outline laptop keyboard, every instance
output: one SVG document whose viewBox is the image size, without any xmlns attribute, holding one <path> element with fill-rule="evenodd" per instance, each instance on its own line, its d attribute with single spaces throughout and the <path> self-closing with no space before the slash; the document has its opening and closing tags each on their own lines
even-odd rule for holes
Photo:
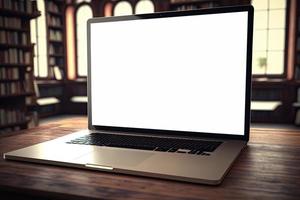
<svg viewBox="0 0 300 200">
<path fill-rule="evenodd" d="M 186 139 L 164 138 L 139 136 L 118 135 L 108 134 L 90 133 L 92 134 L 83 136 L 67 142 L 69 144 L 75 144 L 90 145 L 103 146 L 123 148 L 138 149 L 144 150 L 165 152 L 184 153 L 190 154 L 203 155 L 208 156 L 210 152 L 213 152 L 222 142 L 217 141 L 195 140 Z"/>
</svg>

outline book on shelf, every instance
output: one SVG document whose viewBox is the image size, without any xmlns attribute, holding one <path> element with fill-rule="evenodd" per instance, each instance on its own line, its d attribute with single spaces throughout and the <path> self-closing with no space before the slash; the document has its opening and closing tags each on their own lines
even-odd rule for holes
<svg viewBox="0 0 300 200">
<path fill-rule="evenodd" d="M 25 98 L 26 106 L 31 106 L 36 104 L 36 98 L 33 96 L 28 96 Z"/>
<path fill-rule="evenodd" d="M 9 49 L 1 50 L 0 51 L 0 63 L 3 64 L 25 64 L 30 65 L 31 63 L 31 52 L 16 48 L 7 48 Z"/>
<path fill-rule="evenodd" d="M 55 27 L 60 27 L 62 26 L 62 22 L 60 18 L 55 16 L 53 16 L 49 14 L 48 13 L 47 18 L 48 25 Z"/>
<path fill-rule="evenodd" d="M 63 66 L 64 62 L 63 58 L 57 57 L 50 57 L 49 60 L 49 65 L 52 66 L 56 65 L 61 66 Z"/>
<path fill-rule="evenodd" d="M 19 69 L 17 68 L 10 68 L 0 67 L 0 80 L 18 80 L 20 76 L 19 75 Z"/>
<path fill-rule="evenodd" d="M 12 28 L 21 29 L 22 27 L 21 19 L 16 17 L 10 17 L 0 16 L 0 27 L 3 28 Z"/>
<path fill-rule="evenodd" d="M 48 1 L 48 6 L 47 4 L 48 11 L 55 13 L 60 13 L 58 5 L 52 1 Z"/>
<path fill-rule="evenodd" d="M 11 126 L 13 127 L 1 128 L 0 130 L 0 134 L 5 133 L 16 131 L 19 131 L 20 129 L 20 127 L 18 126 Z"/>
<path fill-rule="evenodd" d="M 10 10 L 15 11 L 21 12 L 32 13 L 32 1 L 30 0 L 0 0 L 0 9 Z"/>
<path fill-rule="evenodd" d="M 25 121 L 25 114 L 22 110 L 21 108 L 13 108 L 7 107 L 9 108 L 0 108 L 0 126 L 3 126 L 16 123 L 21 123 Z"/>
<path fill-rule="evenodd" d="M 38 113 L 37 111 L 33 111 L 29 114 L 31 115 L 26 117 L 26 121 L 28 121 L 28 128 L 32 128 L 38 126 L 39 124 L 38 117 Z"/>
<path fill-rule="evenodd" d="M 32 93 L 34 92 L 34 88 L 32 80 L 33 80 L 33 76 L 32 78 L 33 75 L 30 73 L 25 73 L 25 79 L 23 83 L 23 87 L 25 92 L 28 93 Z"/>
<path fill-rule="evenodd" d="M 61 45 L 54 45 L 50 43 L 49 45 L 49 49 L 48 51 L 50 56 L 53 55 L 63 55 L 63 46 Z"/>
<path fill-rule="evenodd" d="M 182 5 L 180 6 L 176 6 L 176 9 L 175 10 L 179 11 L 190 10 L 194 10 L 199 8 L 195 5 Z"/>
<path fill-rule="evenodd" d="M 63 39 L 62 32 L 58 30 L 57 30 L 50 30 L 49 33 L 49 39 L 53 41 L 62 41 L 63 40 L 62 37 Z"/>
<path fill-rule="evenodd" d="M 0 42 L 1 44 L 16 45 L 23 45 L 25 46 L 29 44 L 28 41 L 28 34 L 23 32 L 16 31 L 0 30 Z"/>
<path fill-rule="evenodd" d="M 63 78 L 63 73 L 59 66 L 55 65 L 53 66 L 51 66 L 49 70 L 49 76 L 50 78 L 54 78 L 56 80 L 62 80 Z"/>
<path fill-rule="evenodd" d="M 3 96 L 16 95 L 24 93 L 23 88 L 22 90 L 22 85 L 20 81 L 16 81 L 18 82 L 3 82 L 5 83 L 1 82 L 0 85 L 0 95 Z"/>
</svg>

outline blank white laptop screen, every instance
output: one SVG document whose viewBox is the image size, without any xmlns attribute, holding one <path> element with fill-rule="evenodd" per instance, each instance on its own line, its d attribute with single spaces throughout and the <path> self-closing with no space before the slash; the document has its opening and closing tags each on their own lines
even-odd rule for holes
<svg viewBox="0 0 300 200">
<path fill-rule="evenodd" d="M 124 21 L 92 23 L 90 31 L 91 96 L 92 110 L 92 126 L 111 126 L 152 129 L 214 133 L 237 135 L 244 135 L 245 107 L 246 81 L 247 33 L 248 12 L 235 12 L 231 13 L 211 14 L 177 17 L 146 19 Z"/>
</svg>

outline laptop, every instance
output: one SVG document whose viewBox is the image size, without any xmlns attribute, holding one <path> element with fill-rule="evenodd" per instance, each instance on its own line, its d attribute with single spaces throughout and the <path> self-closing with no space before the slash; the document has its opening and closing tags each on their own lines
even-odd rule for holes
<svg viewBox="0 0 300 200">
<path fill-rule="evenodd" d="M 77 132 L 52 140 L 3 154 L 5 159 L 32 162 L 110 172 L 144 176 L 215 185 L 220 183 L 242 150 L 247 144 L 249 136 L 251 74 L 252 52 L 253 12 L 252 6 L 243 6 L 175 12 L 170 12 L 90 19 L 87 24 L 88 44 L 88 129 Z"/>
</svg>

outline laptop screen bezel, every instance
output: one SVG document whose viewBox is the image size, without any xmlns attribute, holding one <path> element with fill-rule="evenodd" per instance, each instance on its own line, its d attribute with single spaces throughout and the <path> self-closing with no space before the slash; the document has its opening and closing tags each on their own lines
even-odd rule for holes
<svg viewBox="0 0 300 200">
<path fill-rule="evenodd" d="M 92 18 L 88 20 L 87 25 L 87 42 L 88 64 L 87 90 L 88 94 L 88 126 L 89 130 L 94 130 L 114 132 L 122 132 L 134 134 L 141 134 L 158 135 L 156 134 L 165 135 L 175 135 L 187 137 L 204 137 L 211 138 L 234 139 L 247 141 L 249 140 L 250 122 L 251 117 L 250 116 L 251 87 L 252 56 L 253 25 L 253 17 L 254 9 L 250 4 L 249 6 L 223 7 L 197 10 L 183 11 L 173 11 L 156 13 L 125 16 L 110 17 Z M 91 24 L 96 23 L 102 23 L 118 21 L 139 20 L 156 18 L 177 17 L 182 16 L 201 15 L 210 14 L 227 13 L 231 12 L 248 12 L 247 43 L 247 62 L 246 77 L 245 104 L 244 135 L 238 135 L 210 133 L 183 131 L 166 130 L 150 129 L 136 128 L 126 127 L 106 126 L 98 125 L 92 125 L 92 117 L 91 86 L 91 63 L 90 34 Z"/>
</svg>

